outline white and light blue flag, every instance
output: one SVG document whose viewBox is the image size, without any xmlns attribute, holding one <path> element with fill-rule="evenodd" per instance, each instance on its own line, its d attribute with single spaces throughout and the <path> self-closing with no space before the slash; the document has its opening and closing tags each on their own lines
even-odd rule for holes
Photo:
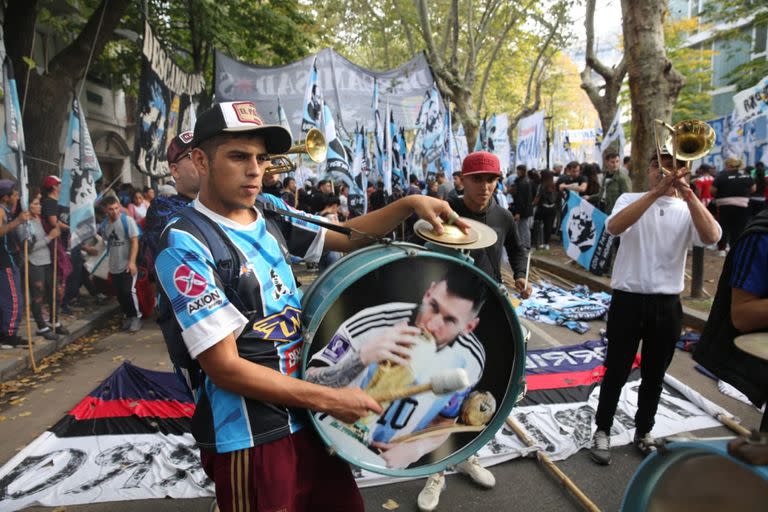
<svg viewBox="0 0 768 512">
<path fill-rule="evenodd" d="M 518 122 L 517 130 L 516 165 L 524 164 L 530 169 L 537 169 L 542 168 L 545 158 L 545 138 L 544 111 L 538 111 L 530 116 L 523 118 Z"/>
<path fill-rule="evenodd" d="M 69 212 L 68 221 L 70 228 L 69 248 L 73 248 L 96 235 L 96 224 L 94 206 L 97 199 L 96 182 L 103 176 L 91 139 L 87 126 L 84 114 L 76 98 L 74 97 L 70 114 L 67 134 L 59 205 Z"/>
<path fill-rule="evenodd" d="M 564 207 L 561 230 L 564 249 L 570 258 L 574 260 L 586 269 L 598 275 L 602 275 L 607 271 L 610 261 L 611 246 L 614 238 L 605 230 L 605 224 L 608 216 L 572 191 L 568 191 L 567 201 Z"/>
<path fill-rule="evenodd" d="M 323 99 L 318 80 L 317 64 L 315 58 L 308 79 L 305 91 L 303 116 L 301 126 L 302 133 L 308 132 L 311 128 L 322 129 Z"/>
</svg>

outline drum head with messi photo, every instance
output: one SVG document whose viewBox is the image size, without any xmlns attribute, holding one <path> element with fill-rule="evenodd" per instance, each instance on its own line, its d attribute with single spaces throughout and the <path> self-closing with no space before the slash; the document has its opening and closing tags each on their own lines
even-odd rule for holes
<svg viewBox="0 0 768 512">
<path fill-rule="evenodd" d="M 305 380 L 333 387 L 355 386 L 363 389 L 380 403 L 384 413 L 368 415 L 350 424 L 323 413 L 314 413 L 311 419 L 323 439 L 339 456 L 366 470 L 397 476 L 415 476 L 433 473 L 467 458 L 490 440 L 509 414 L 519 390 L 524 368 L 524 351 L 521 330 L 508 298 L 489 277 L 463 259 L 405 244 L 395 244 L 360 250 L 341 260 L 316 281 L 305 297 L 306 342 L 303 362 Z"/>
</svg>

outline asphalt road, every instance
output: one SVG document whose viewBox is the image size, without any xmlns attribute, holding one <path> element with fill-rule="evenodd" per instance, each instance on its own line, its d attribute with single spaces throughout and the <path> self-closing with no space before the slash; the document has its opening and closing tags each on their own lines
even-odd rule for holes
<svg viewBox="0 0 768 512">
<path fill-rule="evenodd" d="M 6 419 L 0 422 L 0 463 L 4 464 L 13 455 L 59 419 L 125 360 L 152 370 L 170 369 L 164 343 L 154 323 L 150 322 L 136 335 L 118 333 L 104 337 L 91 345 L 91 349 L 61 362 L 59 367 L 48 370 L 52 376 L 37 387 L 19 395 L 25 400 L 0 412 Z M 481 490 L 461 475 L 449 476 L 447 490 L 442 494 L 439 510 L 454 511 L 522 510 L 551 511 L 580 510 L 579 506 L 560 485 L 533 459 L 512 460 L 493 467 L 498 486 L 491 490 Z M 641 461 L 640 455 L 631 446 L 614 449 L 614 459 L 611 466 L 601 467 L 592 463 L 584 450 L 567 460 L 556 463 L 601 510 L 618 510 L 624 491 Z M 689 354 L 677 352 L 671 368 L 672 374 L 710 399 L 741 418 L 745 425 L 756 426 L 759 422 L 759 412 L 719 393 L 713 382 L 696 371 Z M 180 500 L 167 499 L 129 502 L 106 503 L 60 508 L 33 508 L 28 510 L 86 511 L 91 512 L 156 511 L 208 511 L 210 499 Z M 415 499 L 425 481 L 417 480 L 363 489 L 367 510 L 383 510 L 382 504 L 391 499 L 398 503 L 400 511 L 416 511 Z M 583 335 L 578 335 L 563 328 L 538 324 L 530 326 L 532 333 L 529 348 L 574 344 L 587 339 L 597 339 L 603 322 L 592 322 L 590 331 Z M 724 427 L 692 433 L 700 438 L 730 435 Z"/>
</svg>

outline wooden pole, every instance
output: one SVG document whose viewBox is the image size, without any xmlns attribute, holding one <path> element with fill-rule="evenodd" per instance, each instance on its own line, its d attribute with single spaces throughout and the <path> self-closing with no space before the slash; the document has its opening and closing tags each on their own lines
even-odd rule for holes
<svg viewBox="0 0 768 512">
<path fill-rule="evenodd" d="M 575 484 L 568 476 L 559 469 L 543 451 L 537 448 L 536 455 L 538 459 L 552 475 L 556 477 L 574 496 L 585 509 L 590 512 L 600 512 L 600 510 Z M 508 417 L 505 422 L 515 433 L 521 441 L 529 447 L 534 447 L 534 443 L 512 417 Z"/>
<path fill-rule="evenodd" d="M 56 313 L 57 297 L 58 288 L 57 277 L 57 265 L 58 243 L 58 236 L 54 240 L 53 253 L 52 292 L 53 296 L 52 299 L 52 309 L 50 313 L 51 320 L 52 324 L 52 328 L 55 334 L 56 329 L 56 325 L 57 317 Z"/>
<path fill-rule="evenodd" d="M 34 356 L 32 334 L 30 314 L 30 296 L 29 273 L 29 260 L 28 256 L 29 252 L 29 240 L 25 236 L 24 245 L 24 255 L 25 277 L 25 307 L 27 339 L 28 339 L 28 348 L 31 367 L 36 374 L 38 371 Z"/>
</svg>

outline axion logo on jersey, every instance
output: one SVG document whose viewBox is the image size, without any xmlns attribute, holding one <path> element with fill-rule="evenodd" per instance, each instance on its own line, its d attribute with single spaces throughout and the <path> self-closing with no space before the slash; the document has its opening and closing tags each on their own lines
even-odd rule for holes
<svg viewBox="0 0 768 512">
<path fill-rule="evenodd" d="M 204 277 L 194 271 L 186 265 L 182 264 L 175 269 L 173 278 L 176 289 L 184 296 L 193 298 L 197 297 L 203 293 L 207 286 L 207 282 Z"/>
<path fill-rule="evenodd" d="M 192 301 L 187 304 L 187 310 L 189 315 L 192 315 L 204 309 L 210 310 L 222 304 L 223 300 L 221 296 L 221 292 L 217 289 L 211 291 Z"/>
<path fill-rule="evenodd" d="M 300 310 L 291 306 L 287 306 L 280 312 L 269 316 L 258 321 L 253 324 L 252 330 L 260 335 L 264 341 L 272 341 L 283 342 L 294 341 L 299 338 L 301 325 L 300 316 Z"/>
</svg>

